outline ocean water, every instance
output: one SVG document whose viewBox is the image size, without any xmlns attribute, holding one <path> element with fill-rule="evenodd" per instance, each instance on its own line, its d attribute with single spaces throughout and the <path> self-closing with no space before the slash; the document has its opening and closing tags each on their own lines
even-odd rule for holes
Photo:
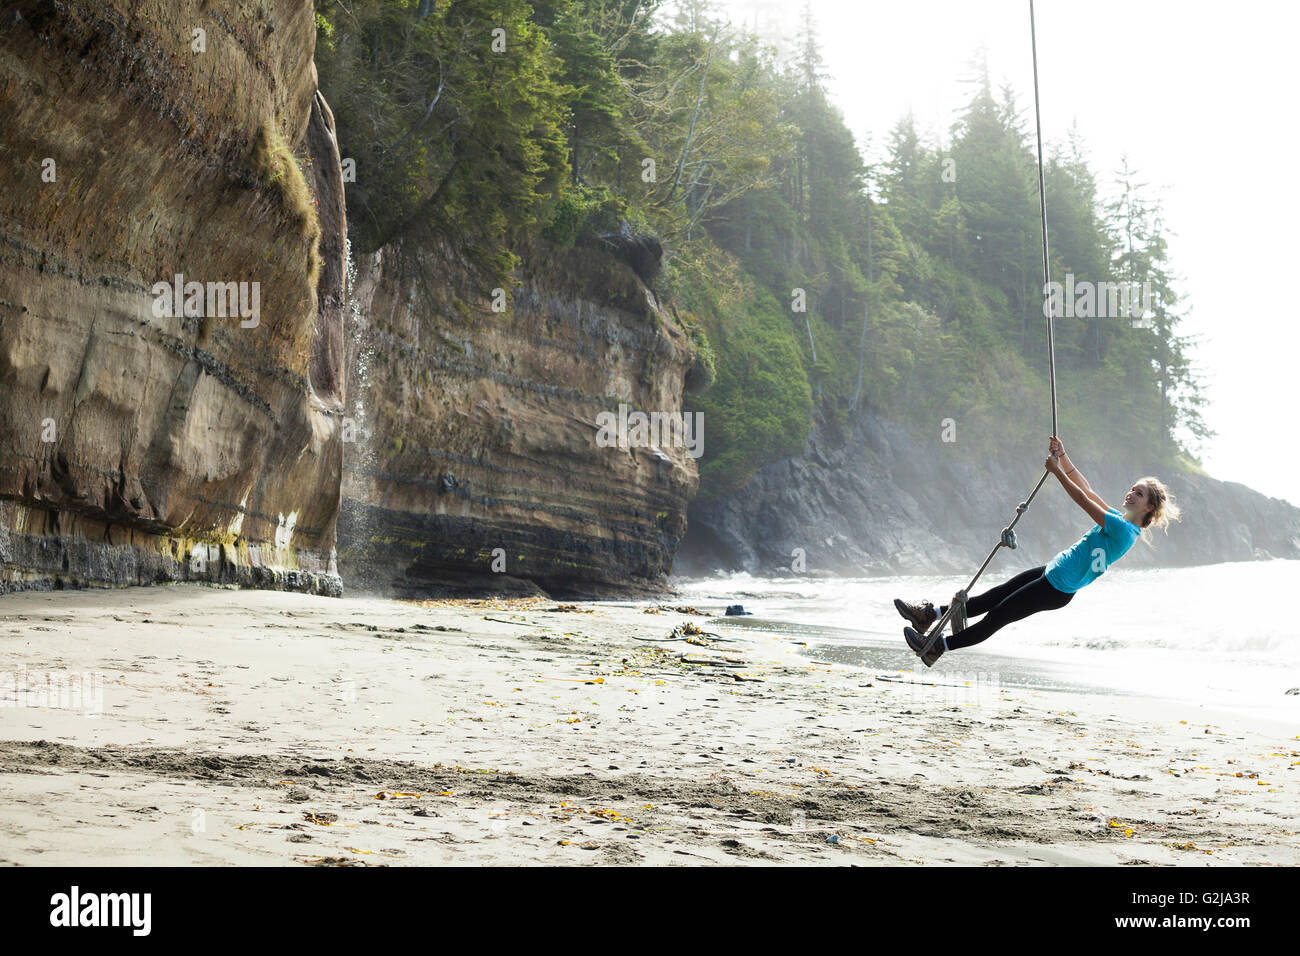
<svg viewBox="0 0 1300 956">
<path fill-rule="evenodd" d="M 757 578 L 742 574 L 674 581 L 686 602 L 741 604 L 754 615 L 727 621 L 791 636 L 814 659 L 854 664 L 885 672 L 909 671 L 928 680 L 1152 698 L 1258 718 L 1261 725 L 1292 727 L 1291 734 L 1300 734 L 1300 696 L 1285 693 L 1300 686 L 1300 603 L 1290 603 L 1300 592 L 1300 560 L 1273 560 L 1170 569 L 1113 569 L 1079 592 L 1066 608 L 1037 614 L 1007 626 L 977 647 L 946 653 L 934 668 L 926 669 L 905 645 L 901 631 L 906 623 L 893 606 L 893 598 L 944 603 L 970 579 L 924 576 L 818 579 L 796 576 L 781 579 Z M 1023 569 L 1001 554 L 975 587 L 976 593 L 1007 580 Z"/>
</svg>

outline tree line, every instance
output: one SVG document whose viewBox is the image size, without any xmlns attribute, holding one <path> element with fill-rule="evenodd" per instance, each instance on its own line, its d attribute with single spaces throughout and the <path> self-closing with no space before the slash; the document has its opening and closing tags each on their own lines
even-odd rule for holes
<svg viewBox="0 0 1300 956">
<path fill-rule="evenodd" d="M 732 493 L 761 465 L 802 450 L 813 427 L 833 438 L 850 434 L 854 419 L 870 410 L 938 436 L 942 421 L 954 421 L 964 449 L 1038 447 L 1049 419 L 1037 174 L 1032 138 L 1010 88 L 995 89 L 978 56 L 969 100 L 942 142 L 927 142 L 907 116 L 890 131 L 880 159 L 865 158 L 829 95 L 814 22 L 806 7 L 793 56 L 782 60 L 761 38 L 727 24 L 709 0 L 542 0 L 317 0 L 317 60 L 323 91 L 334 108 L 343 155 L 356 160 L 357 180 L 346 187 L 351 243 L 362 253 L 398 241 L 404 249 L 451 248 L 487 283 L 504 284 L 534 244 L 573 245 L 616 231 L 656 237 L 666 250 L 655 290 L 695 338 L 711 366 L 711 387 L 685 398 L 688 410 L 705 413 L 701 495 Z M 1076 131 L 1049 151 L 1044 170 L 1053 278 L 1084 283 L 1125 282 L 1151 289 L 1151 313 L 1140 323 L 1094 314 L 1055 320 L 1060 430 L 1080 451 L 1117 452 L 1175 467 L 1196 467 L 1186 443 L 1208 437 L 1192 338 L 1186 335 L 1159 202 L 1125 163 L 1106 202 Z"/>
</svg>

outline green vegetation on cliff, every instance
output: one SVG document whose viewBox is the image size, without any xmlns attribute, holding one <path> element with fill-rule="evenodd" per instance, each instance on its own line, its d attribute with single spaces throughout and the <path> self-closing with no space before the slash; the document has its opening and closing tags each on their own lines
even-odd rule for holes
<svg viewBox="0 0 1300 956">
<path fill-rule="evenodd" d="M 668 15 L 657 0 L 317 0 L 320 82 L 337 115 L 342 155 L 356 160 L 356 183 L 347 187 L 352 240 L 363 252 L 400 238 L 416 245 L 442 237 L 488 279 L 502 282 L 531 243 L 582 244 L 614 234 L 658 237 L 665 250 L 658 290 L 712 352 L 713 386 L 685 400 L 706 415 L 701 495 L 734 492 L 761 464 L 801 451 L 814 419 L 833 429 L 869 409 L 935 435 L 952 418 L 965 447 L 1041 445 L 1048 402 L 1035 162 L 1031 136 L 1010 92 L 995 92 L 980 64 L 970 100 L 942 145 L 924 143 L 908 117 L 890 132 L 885 160 L 868 166 L 827 94 L 812 21 L 806 15 L 797 56 L 783 64 L 756 38 L 722 25 L 708 0 L 687 0 Z M 1061 318 L 1056 325 L 1061 432 L 1084 451 L 1125 447 L 1173 465 L 1189 458 L 1178 437 L 1205 438 L 1189 338 L 1183 337 L 1159 210 L 1126 167 L 1119 173 L 1118 199 L 1105 205 L 1076 136 L 1051 151 L 1046 171 L 1053 279 L 1150 284 L 1155 308 L 1144 328 L 1120 318 Z"/>
</svg>

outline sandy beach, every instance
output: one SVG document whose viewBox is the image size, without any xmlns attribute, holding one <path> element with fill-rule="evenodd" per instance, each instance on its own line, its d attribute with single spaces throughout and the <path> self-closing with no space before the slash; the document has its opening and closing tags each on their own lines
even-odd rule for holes
<svg viewBox="0 0 1300 956">
<path fill-rule="evenodd" d="M 796 638 L 720 620 L 721 604 L 678 610 L 536 599 L 418 603 L 348 597 L 340 599 L 184 585 L 166 588 L 15 594 L 0 598 L 0 863 L 11 865 L 367 865 L 1030 864 L 1295 865 L 1300 862 L 1300 807 L 1295 798 L 1300 739 L 1284 730 L 1142 700 L 1001 688 L 965 674 L 952 654 L 932 670 L 871 670 L 810 660 Z"/>
</svg>

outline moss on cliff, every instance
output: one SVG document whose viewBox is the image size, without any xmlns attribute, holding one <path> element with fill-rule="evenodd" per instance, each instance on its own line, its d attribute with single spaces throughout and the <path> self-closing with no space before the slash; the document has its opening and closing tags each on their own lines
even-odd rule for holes
<svg viewBox="0 0 1300 956">
<path fill-rule="evenodd" d="M 254 149 L 253 163 L 261 178 L 276 190 L 280 203 L 285 228 L 295 230 L 297 237 L 309 242 L 309 281 L 314 288 L 319 280 L 321 265 L 319 250 L 321 232 L 316 203 L 298 159 L 281 134 L 275 122 L 268 118 L 260 125 Z"/>
</svg>

